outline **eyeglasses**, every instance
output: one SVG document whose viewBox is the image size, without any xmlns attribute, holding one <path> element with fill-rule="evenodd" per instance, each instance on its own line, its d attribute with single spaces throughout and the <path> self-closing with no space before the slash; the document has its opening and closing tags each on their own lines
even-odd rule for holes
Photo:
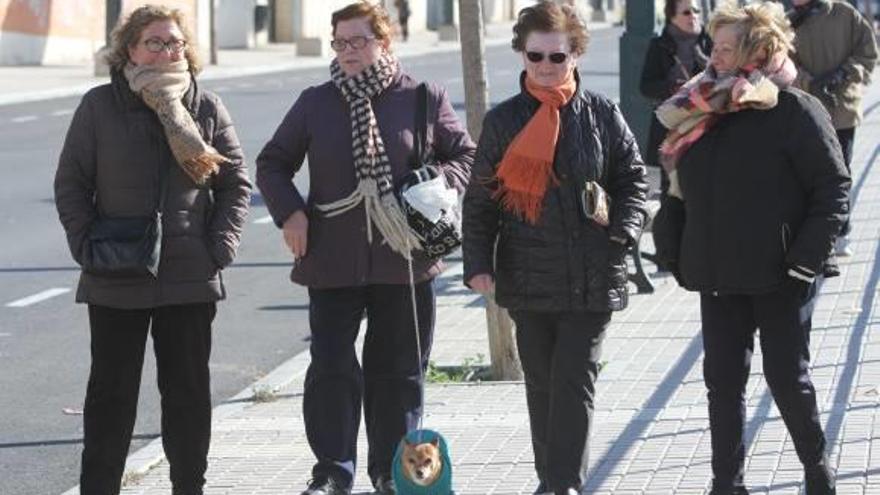
<svg viewBox="0 0 880 495">
<path fill-rule="evenodd" d="M 689 17 L 699 15 L 701 11 L 700 10 L 699 8 L 693 7 L 680 12 L 679 14 L 682 15 Z"/>
<path fill-rule="evenodd" d="M 348 39 L 340 38 L 333 39 L 330 44 L 332 49 L 337 52 L 344 52 L 347 46 L 351 46 L 352 49 L 357 50 L 363 49 L 369 42 L 375 39 L 375 37 L 369 36 L 355 36 Z"/>
<path fill-rule="evenodd" d="M 547 57 L 551 63 L 556 64 L 561 64 L 565 62 L 568 58 L 568 53 L 558 52 L 548 54 L 540 53 L 542 52 L 527 51 L 526 56 L 529 61 L 533 63 L 539 63 L 543 61 Z"/>
<path fill-rule="evenodd" d="M 143 42 L 144 45 L 149 52 L 157 54 L 167 50 L 170 53 L 176 54 L 181 52 L 186 48 L 187 44 L 186 40 L 172 39 L 166 42 L 159 38 L 150 38 Z"/>
</svg>

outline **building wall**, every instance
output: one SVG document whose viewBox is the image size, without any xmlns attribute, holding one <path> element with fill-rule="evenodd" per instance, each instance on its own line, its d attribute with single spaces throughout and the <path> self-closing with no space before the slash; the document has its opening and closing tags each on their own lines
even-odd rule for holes
<svg viewBox="0 0 880 495">
<path fill-rule="evenodd" d="M 216 23 L 217 42 L 219 48 L 250 48 L 255 46 L 254 21 L 254 11 L 256 4 L 255 0 L 217 0 Z"/>
<path fill-rule="evenodd" d="M 275 32 L 276 42 L 291 43 L 298 37 L 298 33 L 294 33 L 294 25 L 296 17 L 295 12 L 298 2 L 295 0 L 275 0 L 275 9 L 274 14 Z"/>
<path fill-rule="evenodd" d="M 105 0 L 0 0 L 0 65 L 55 65 L 92 63 L 96 51 L 105 44 Z M 203 11 L 207 17 L 207 0 L 162 0 L 162 4 L 181 9 L 187 17 L 199 45 L 205 49 L 208 41 L 207 22 L 201 22 L 199 15 Z M 125 16 L 139 6 L 150 2 L 150 0 L 123 0 L 122 11 Z"/>
<path fill-rule="evenodd" d="M 105 13 L 103 0 L 67 0 L 60 2 L 49 0 L 0 0 L 0 65 L 52 64 L 77 64 L 90 61 L 94 52 L 104 44 L 104 19 Z"/>
</svg>

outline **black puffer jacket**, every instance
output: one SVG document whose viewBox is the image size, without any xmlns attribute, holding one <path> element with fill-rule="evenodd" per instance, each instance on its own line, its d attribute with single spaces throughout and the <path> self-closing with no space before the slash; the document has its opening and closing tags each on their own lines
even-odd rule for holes
<svg viewBox="0 0 880 495">
<path fill-rule="evenodd" d="M 787 266 L 798 265 L 819 273 L 823 272 L 835 239 L 848 215 L 848 194 L 851 183 L 830 118 L 818 100 L 798 89 L 780 91 L 778 105 L 770 110 L 746 110 L 725 116 L 684 154 L 678 166 L 679 178 L 684 197 L 685 215 L 678 262 L 682 284 L 690 290 L 731 294 L 758 294 L 777 290 L 784 279 Z"/>
<path fill-rule="evenodd" d="M 561 111 L 561 129 L 554 162 L 554 172 L 560 183 L 547 191 L 538 225 L 531 225 L 502 209 L 492 197 L 492 177 L 508 146 L 539 108 L 540 102 L 524 91 L 498 105 L 486 115 L 473 169 L 473 175 L 464 202 L 464 274 L 466 282 L 479 273 L 495 276 L 497 301 L 501 306 L 511 309 L 542 311 L 598 311 L 621 310 L 627 306 L 627 277 L 622 248 L 608 236 L 619 237 L 632 244 L 639 237 L 643 222 L 646 187 L 642 162 L 633 136 L 616 105 L 603 97 L 580 90 Z M 579 205 L 580 192 L 586 180 L 597 180 L 612 197 L 612 219 L 610 228 L 601 227 L 584 218 Z M 496 238 L 498 242 L 497 258 L 492 259 Z"/>
</svg>

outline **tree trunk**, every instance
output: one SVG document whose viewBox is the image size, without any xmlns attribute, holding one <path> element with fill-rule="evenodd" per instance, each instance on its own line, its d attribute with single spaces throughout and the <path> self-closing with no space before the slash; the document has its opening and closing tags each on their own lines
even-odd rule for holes
<svg viewBox="0 0 880 495">
<path fill-rule="evenodd" d="M 112 40 L 112 32 L 116 25 L 121 14 L 121 0 L 107 0 L 105 6 L 105 47 L 110 47 Z"/>
<path fill-rule="evenodd" d="M 482 7 L 482 0 L 459 0 L 459 19 L 462 61 L 467 121 L 469 133 L 475 141 L 479 140 L 484 116 L 488 109 L 488 87 L 484 54 Z M 507 312 L 496 304 L 493 295 L 487 293 L 485 297 L 492 377 L 496 380 L 522 380 L 522 373 L 514 333 L 514 325 Z"/>
<path fill-rule="evenodd" d="M 217 7 L 216 4 L 217 0 L 209 0 L 209 19 L 210 55 L 209 63 L 212 65 L 217 65 L 218 61 L 217 32 L 216 34 L 216 11 Z"/>
<path fill-rule="evenodd" d="M 483 24 L 482 17 L 481 0 L 459 0 L 459 17 L 462 63 L 465 94 L 468 130 L 474 140 L 479 140 L 483 118 L 488 109 L 488 87 L 484 54 Z"/>
</svg>

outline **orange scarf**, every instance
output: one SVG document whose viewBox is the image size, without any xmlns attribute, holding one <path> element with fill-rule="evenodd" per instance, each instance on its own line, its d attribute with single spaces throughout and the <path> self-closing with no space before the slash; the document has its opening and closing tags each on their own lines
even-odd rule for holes
<svg viewBox="0 0 880 495">
<path fill-rule="evenodd" d="M 500 201 L 503 208 L 520 216 L 533 225 L 537 223 L 540 216 L 543 199 L 550 183 L 559 183 L 553 173 L 553 162 L 560 129 L 560 110 L 576 93 L 577 85 L 572 73 L 567 80 L 557 87 L 549 88 L 539 86 L 526 76 L 525 84 L 527 91 L 541 102 L 541 106 L 526 125 L 512 141 L 497 168 L 495 176 L 499 184 L 499 188 L 492 197 Z"/>
</svg>

